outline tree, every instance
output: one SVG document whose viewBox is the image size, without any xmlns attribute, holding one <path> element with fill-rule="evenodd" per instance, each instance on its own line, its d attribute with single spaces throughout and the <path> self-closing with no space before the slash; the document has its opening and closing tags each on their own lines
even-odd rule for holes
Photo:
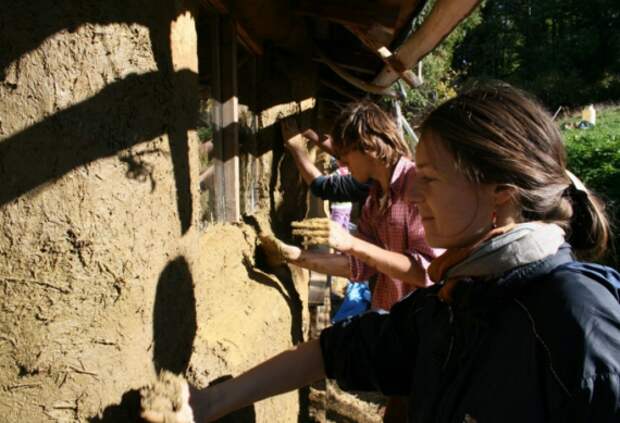
<svg viewBox="0 0 620 423">
<path fill-rule="evenodd" d="M 489 78 L 505 80 L 534 93 L 550 107 L 561 105 L 569 106 L 620 98 L 620 2 L 609 0 L 596 0 L 587 2 L 583 0 L 498 0 L 485 2 L 480 12 L 480 24 L 469 30 L 455 49 L 452 63 L 456 71 L 467 77 L 481 79 Z"/>
</svg>

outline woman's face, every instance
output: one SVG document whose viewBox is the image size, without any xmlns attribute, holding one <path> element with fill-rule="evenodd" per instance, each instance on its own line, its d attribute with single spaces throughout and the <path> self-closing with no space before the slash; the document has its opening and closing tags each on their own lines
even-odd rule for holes
<svg viewBox="0 0 620 423">
<path fill-rule="evenodd" d="M 495 202 L 494 194 L 496 185 L 471 183 L 462 173 L 457 170 L 454 155 L 446 149 L 440 139 L 430 130 L 423 133 L 416 150 L 417 173 L 413 184 L 412 199 L 418 208 L 429 245 L 436 248 L 453 248 L 464 247 L 473 243 L 479 239 L 491 229 Z"/>
</svg>

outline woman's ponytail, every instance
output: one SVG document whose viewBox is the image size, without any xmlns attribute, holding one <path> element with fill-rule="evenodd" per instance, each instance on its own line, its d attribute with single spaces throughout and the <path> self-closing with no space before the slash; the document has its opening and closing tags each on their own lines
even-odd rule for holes
<svg viewBox="0 0 620 423">
<path fill-rule="evenodd" d="M 610 224 L 605 212 L 605 207 L 601 199 L 591 192 L 582 187 L 578 187 L 573 183 L 567 189 L 572 205 L 573 212 L 570 222 L 569 236 L 568 241 L 575 250 L 579 258 L 590 259 L 594 259 L 602 257 L 605 253 L 609 245 L 610 237 Z"/>
</svg>

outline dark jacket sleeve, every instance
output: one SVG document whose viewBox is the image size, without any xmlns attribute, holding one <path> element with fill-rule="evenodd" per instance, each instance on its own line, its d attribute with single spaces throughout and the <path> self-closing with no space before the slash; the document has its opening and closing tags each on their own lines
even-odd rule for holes
<svg viewBox="0 0 620 423">
<path fill-rule="evenodd" d="M 418 338 L 415 325 L 410 319 L 416 314 L 412 312 L 415 302 L 415 294 L 395 305 L 389 313 L 382 311 L 372 311 L 346 320 L 324 330 L 321 334 L 320 341 L 327 378 L 336 380 L 341 388 L 346 390 L 379 391 L 387 395 L 407 395 L 411 390 Z"/>
<path fill-rule="evenodd" d="M 331 176 L 319 176 L 311 182 L 310 187 L 312 194 L 325 200 L 343 202 L 364 202 L 369 193 L 370 185 L 361 183 L 357 181 L 350 175 L 333 175 Z"/>
<path fill-rule="evenodd" d="M 561 266 L 546 279 L 537 282 L 538 294 L 535 299 L 531 298 L 526 304 L 534 305 L 532 316 L 537 335 L 542 343 L 551 383 L 547 383 L 547 400 L 557 397 L 553 391 L 568 393 L 564 401 L 551 401 L 552 409 L 557 408 L 553 422 L 620 422 L 620 308 L 617 297 L 607 284 L 603 283 L 595 275 L 588 273 L 591 269 L 587 265 L 580 269 L 574 269 L 569 266 Z"/>
<path fill-rule="evenodd" d="M 616 373 L 598 374 L 599 375 L 584 379 L 579 393 L 572 403 L 566 421 L 579 422 L 616 423 L 620 421 L 620 374 Z"/>
</svg>

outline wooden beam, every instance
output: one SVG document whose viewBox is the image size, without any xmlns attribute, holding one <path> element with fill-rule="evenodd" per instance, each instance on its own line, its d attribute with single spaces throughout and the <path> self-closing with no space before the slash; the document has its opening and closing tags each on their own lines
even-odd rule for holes
<svg viewBox="0 0 620 423">
<path fill-rule="evenodd" d="M 372 51 L 374 50 L 373 46 L 377 45 L 384 46 L 389 46 L 393 39 L 394 34 L 392 32 L 388 32 L 384 27 L 376 25 L 367 28 L 359 25 L 347 24 L 343 26 L 350 31 L 367 47 Z"/>
<path fill-rule="evenodd" d="M 347 64 L 340 61 L 335 61 L 336 64 L 342 68 L 365 74 L 371 75 L 375 76 L 376 72 L 370 69 L 364 68 L 359 66 Z M 325 61 L 320 58 L 316 57 L 312 61 L 325 64 Z"/>
<path fill-rule="evenodd" d="M 405 26 L 410 25 L 412 21 L 416 14 L 420 12 L 427 0 L 401 0 L 400 7 L 399 16 L 395 26 L 395 30 L 397 33 L 402 30 Z"/>
<path fill-rule="evenodd" d="M 425 19 L 421 26 L 413 33 L 409 37 L 397 50 L 394 55 L 396 59 L 407 69 L 412 67 L 427 54 L 435 48 L 455 27 L 473 11 L 480 2 L 480 0 L 461 0 L 457 1 L 449 0 L 437 0 L 430 14 Z M 400 76 L 391 66 L 386 65 L 373 81 L 374 84 L 385 87 L 389 86 L 397 80 Z"/>
<path fill-rule="evenodd" d="M 225 14 L 225 15 L 229 14 L 229 10 L 226 4 L 221 0 L 202 0 L 203 2 L 208 4 L 214 8 L 215 8 L 215 10 L 221 14 Z"/>
<path fill-rule="evenodd" d="M 341 68 L 323 53 L 318 46 L 314 47 L 321 60 L 335 73 L 350 84 L 363 91 L 374 94 L 395 97 L 398 95 L 389 87 L 379 87 L 354 76 L 345 70 Z"/>
<path fill-rule="evenodd" d="M 376 54 L 369 51 L 362 46 L 355 48 L 349 42 L 348 44 L 332 42 L 328 43 L 325 42 L 317 44 L 323 52 L 337 64 L 344 68 L 362 72 L 360 69 L 365 69 L 365 73 L 371 71 L 374 77 L 381 66 L 382 61 Z M 315 59 L 321 60 L 316 54 Z"/>
<path fill-rule="evenodd" d="M 398 57 L 389 50 L 387 46 L 389 43 L 377 39 L 377 38 L 355 26 L 347 26 L 347 28 L 359 38 L 362 43 L 380 58 L 385 64 L 391 68 L 393 72 L 403 79 L 410 87 L 415 88 L 419 87 L 422 83 L 420 79 L 398 59 Z"/>
<path fill-rule="evenodd" d="M 213 200 L 214 214 L 217 221 L 228 222 L 235 222 L 240 219 L 239 180 L 239 143 L 238 139 L 239 121 L 239 113 L 237 91 L 237 47 L 235 26 L 233 20 L 228 16 L 217 16 L 212 19 L 212 53 L 213 97 L 215 101 L 214 114 L 214 145 L 213 149 L 214 167 Z"/>
<path fill-rule="evenodd" d="M 343 24 L 347 24 L 360 25 L 365 27 L 369 27 L 373 25 L 379 25 L 393 29 L 398 19 L 400 8 L 396 7 L 383 6 L 369 1 L 357 0 L 300 0 L 298 7 L 293 11 L 301 15 L 315 16 L 326 20 Z"/>
<path fill-rule="evenodd" d="M 320 96 L 316 99 L 328 104 L 323 107 L 327 107 L 338 112 L 347 106 L 347 102 L 345 102 L 341 100 L 323 96 Z"/>
<path fill-rule="evenodd" d="M 247 51 L 255 56 L 259 56 L 263 55 L 264 51 L 261 43 L 242 25 L 238 22 L 235 23 L 239 40 Z"/>
<path fill-rule="evenodd" d="M 328 81 L 324 79 L 320 79 L 320 82 L 328 88 L 345 97 L 352 101 L 358 101 L 359 99 L 358 97 L 354 95 L 344 88 L 332 82 Z"/>
<path fill-rule="evenodd" d="M 236 20 L 234 20 L 234 24 L 238 39 L 247 51 L 254 55 L 261 56 L 264 52 L 261 42 L 246 28 Z M 231 9 L 225 1 L 221 0 L 201 0 L 202 3 L 215 9 L 219 13 L 223 15 L 231 15 Z"/>
</svg>

